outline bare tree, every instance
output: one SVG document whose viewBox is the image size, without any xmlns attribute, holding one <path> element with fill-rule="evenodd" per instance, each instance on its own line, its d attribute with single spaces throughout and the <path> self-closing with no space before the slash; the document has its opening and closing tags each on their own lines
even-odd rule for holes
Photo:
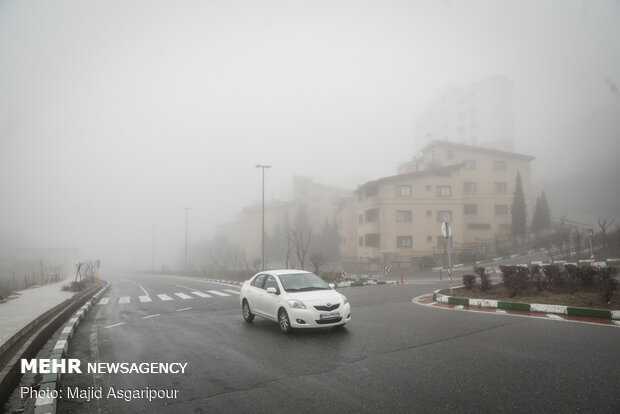
<svg viewBox="0 0 620 414">
<path fill-rule="evenodd" d="M 601 229 L 602 236 L 604 248 L 607 248 L 607 230 L 614 224 L 614 220 L 609 221 L 605 219 L 599 217 L 598 222 L 599 226 Z"/>
<path fill-rule="evenodd" d="M 314 273 L 318 275 L 319 275 L 321 266 L 323 265 L 325 261 L 324 257 L 321 254 L 315 253 L 311 255 L 310 255 L 309 259 L 314 269 Z"/>
<path fill-rule="evenodd" d="M 291 229 L 289 234 L 291 243 L 302 270 L 304 269 L 305 259 L 307 253 L 311 238 L 312 234 L 309 228 L 306 232 L 300 227 L 294 228 L 296 229 Z"/>
<path fill-rule="evenodd" d="M 575 227 L 571 236 L 572 242 L 577 254 L 581 253 L 582 246 L 584 238 L 584 235 L 581 229 L 577 227 Z"/>
</svg>

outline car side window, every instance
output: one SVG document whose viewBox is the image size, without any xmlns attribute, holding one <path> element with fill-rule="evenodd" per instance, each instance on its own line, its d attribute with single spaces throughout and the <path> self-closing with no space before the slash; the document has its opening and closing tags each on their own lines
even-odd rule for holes
<svg viewBox="0 0 620 414">
<path fill-rule="evenodd" d="M 263 285 L 265 281 L 267 275 L 264 274 L 260 274 L 255 278 L 251 284 L 253 286 L 259 288 L 263 288 Z"/>
<path fill-rule="evenodd" d="M 268 276 L 267 277 L 264 286 L 265 291 L 268 287 L 272 287 L 276 289 L 276 292 L 280 291 L 279 290 L 277 283 L 274 277 L 270 275 Z"/>
</svg>

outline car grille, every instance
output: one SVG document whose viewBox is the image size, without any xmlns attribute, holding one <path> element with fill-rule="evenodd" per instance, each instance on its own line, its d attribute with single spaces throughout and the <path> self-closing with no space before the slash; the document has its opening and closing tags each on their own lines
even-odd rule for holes
<svg viewBox="0 0 620 414">
<path fill-rule="evenodd" d="M 339 308 L 340 304 L 335 304 L 329 307 L 327 306 L 314 306 L 314 308 L 320 311 L 331 311 Z"/>
<path fill-rule="evenodd" d="M 338 318 L 322 320 L 316 320 L 316 323 L 320 325 L 327 324 L 331 324 L 340 322 L 342 320 L 342 316 Z"/>
</svg>

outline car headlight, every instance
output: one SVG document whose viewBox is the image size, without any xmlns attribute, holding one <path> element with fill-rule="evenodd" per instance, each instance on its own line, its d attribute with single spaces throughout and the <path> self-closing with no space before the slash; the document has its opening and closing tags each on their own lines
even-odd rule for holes
<svg viewBox="0 0 620 414">
<path fill-rule="evenodd" d="M 348 302 L 348 298 L 346 296 L 342 295 L 341 295 L 343 300 L 343 304 L 347 304 Z"/>
<path fill-rule="evenodd" d="M 293 299 L 290 299 L 289 298 L 288 303 L 291 308 L 302 309 L 306 309 L 306 307 L 301 301 Z"/>
</svg>

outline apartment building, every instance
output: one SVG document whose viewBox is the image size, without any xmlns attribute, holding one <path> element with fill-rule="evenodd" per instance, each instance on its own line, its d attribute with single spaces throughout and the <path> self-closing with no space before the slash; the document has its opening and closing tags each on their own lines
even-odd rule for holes
<svg viewBox="0 0 620 414">
<path fill-rule="evenodd" d="M 441 223 L 447 221 L 451 223 L 453 238 L 452 245 L 454 249 L 470 249 L 493 245 L 500 240 L 506 240 L 510 237 L 511 223 L 510 211 L 517 173 L 521 175 L 528 211 L 528 221 L 532 216 L 532 208 L 530 184 L 530 163 L 535 157 L 515 153 L 443 141 L 434 141 L 421 150 L 421 154 L 398 174 L 368 182 L 360 186 L 355 192 L 356 197 L 340 206 L 341 255 L 344 262 L 412 262 L 415 258 L 444 252 L 444 239 L 441 233 Z"/>
<path fill-rule="evenodd" d="M 514 151 L 512 84 L 510 80 L 503 76 L 494 76 L 460 87 L 447 88 L 437 95 L 429 104 L 426 109 L 416 121 L 415 138 L 418 143 L 427 143 L 433 140 L 441 140 L 508 151 Z"/>
</svg>

